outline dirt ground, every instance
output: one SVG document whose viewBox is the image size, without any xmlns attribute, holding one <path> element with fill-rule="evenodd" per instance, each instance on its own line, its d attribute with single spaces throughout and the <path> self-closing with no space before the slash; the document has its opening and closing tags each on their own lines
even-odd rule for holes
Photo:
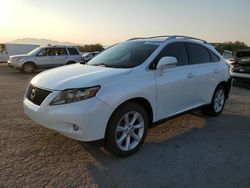
<svg viewBox="0 0 250 188">
<path fill-rule="evenodd" d="M 95 148 L 65 137 L 53 131 L 40 126 L 31 121 L 23 112 L 22 99 L 26 86 L 34 75 L 25 75 L 0 63 L 0 187 L 106 187 L 110 188 L 121 187 L 243 187 L 250 187 L 250 90 L 239 87 L 233 87 L 230 97 L 221 116 L 214 118 L 195 113 L 190 113 L 177 118 L 150 130 L 143 148 L 136 154 L 128 158 L 120 159 L 111 155 L 102 148 Z"/>
</svg>

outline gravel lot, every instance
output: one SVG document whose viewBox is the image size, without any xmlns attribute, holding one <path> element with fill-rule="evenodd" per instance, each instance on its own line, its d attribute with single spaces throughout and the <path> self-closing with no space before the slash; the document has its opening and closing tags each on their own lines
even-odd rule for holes
<svg viewBox="0 0 250 188">
<path fill-rule="evenodd" d="M 224 113 L 217 118 L 207 117 L 197 113 L 186 114 L 150 130 L 144 146 L 139 152 L 129 158 L 121 159 L 114 157 L 101 148 L 95 148 L 65 137 L 51 130 L 42 127 L 29 120 L 23 111 L 22 100 L 26 85 L 34 75 L 25 75 L 0 63 L 0 187 L 120 187 L 244 187 L 250 187 L 250 90 L 233 86 L 230 98 L 227 102 Z"/>
</svg>

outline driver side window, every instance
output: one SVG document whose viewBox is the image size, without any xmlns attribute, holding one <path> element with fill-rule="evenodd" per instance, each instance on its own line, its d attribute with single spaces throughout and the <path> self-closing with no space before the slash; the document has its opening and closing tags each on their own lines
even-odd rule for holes
<svg viewBox="0 0 250 188">
<path fill-rule="evenodd" d="M 189 65 L 189 60 L 187 50 L 185 44 L 186 43 L 180 42 L 175 42 L 177 43 L 172 43 L 166 46 L 160 53 L 156 59 L 155 63 L 156 61 L 155 67 L 159 61 L 162 57 L 168 56 L 175 57 L 177 60 L 178 61 L 177 66 Z"/>
<path fill-rule="evenodd" d="M 53 56 L 54 55 L 53 51 L 55 51 L 51 48 L 46 48 L 42 50 L 36 55 L 40 57 L 45 56 Z"/>
</svg>

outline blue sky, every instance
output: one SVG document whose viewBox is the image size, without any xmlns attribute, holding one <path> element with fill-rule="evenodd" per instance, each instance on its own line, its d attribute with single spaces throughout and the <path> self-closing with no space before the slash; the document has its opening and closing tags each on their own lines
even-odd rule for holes
<svg viewBox="0 0 250 188">
<path fill-rule="evenodd" d="M 9 0 L 8 6 L 9 10 L 0 26 L 2 31 L 0 35 L 0 40 L 12 40 L 18 38 L 30 37 L 41 38 L 47 38 L 62 41 L 66 41 L 78 43 L 94 43 L 99 42 L 105 45 L 109 45 L 131 37 L 173 34 L 189 35 L 202 38 L 212 42 L 235 41 L 237 40 L 245 42 L 250 46 L 250 0 L 211 0 L 207 1 L 203 0 Z M 5 4 L 5 0 L 0 0 Z"/>
</svg>

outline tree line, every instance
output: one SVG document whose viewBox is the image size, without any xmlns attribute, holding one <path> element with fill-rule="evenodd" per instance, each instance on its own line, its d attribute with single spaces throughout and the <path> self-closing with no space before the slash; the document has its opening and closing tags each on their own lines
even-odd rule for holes
<svg viewBox="0 0 250 188">
<path fill-rule="evenodd" d="M 229 50 L 233 52 L 234 54 L 237 50 L 241 49 L 245 49 L 250 47 L 249 46 L 243 42 L 237 41 L 233 42 L 229 42 L 219 43 L 212 43 L 212 45 L 214 45 L 218 51 L 222 54 L 224 50 Z"/>
<path fill-rule="evenodd" d="M 78 46 L 78 49 L 82 52 L 88 52 L 103 51 L 104 49 L 104 48 L 101 44 L 97 43 L 98 44 L 92 44 L 80 46 Z"/>
</svg>

